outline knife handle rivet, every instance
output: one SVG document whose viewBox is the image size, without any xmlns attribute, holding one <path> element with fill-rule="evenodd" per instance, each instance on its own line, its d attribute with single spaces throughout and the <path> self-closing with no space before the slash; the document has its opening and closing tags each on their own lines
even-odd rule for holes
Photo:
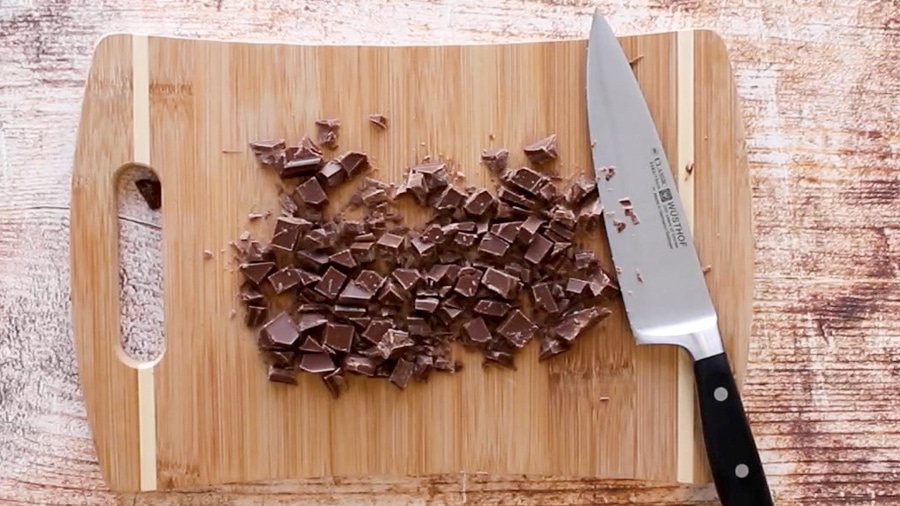
<svg viewBox="0 0 900 506">
<path fill-rule="evenodd" d="M 738 464 L 735 468 L 735 475 L 739 478 L 746 478 L 749 474 L 749 468 L 747 465 L 743 464 Z"/>
<path fill-rule="evenodd" d="M 715 400 L 719 402 L 724 402 L 728 397 L 728 390 L 724 387 L 718 387 L 713 392 Z"/>
</svg>

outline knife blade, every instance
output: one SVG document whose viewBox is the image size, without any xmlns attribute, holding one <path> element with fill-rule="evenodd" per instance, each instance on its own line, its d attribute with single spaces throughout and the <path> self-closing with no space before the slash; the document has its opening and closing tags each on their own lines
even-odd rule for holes
<svg viewBox="0 0 900 506">
<path fill-rule="evenodd" d="M 725 506 L 765 506 L 773 504 L 768 483 L 719 332 L 717 315 L 710 297 L 686 216 L 658 133 L 638 82 L 618 41 L 603 16 L 595 10 L 588 46 L 586 90 L 589 129 L 599 194 L 604 207 L 605 228 L 630 326 L 638 344 L 663 344 L 681 346 L 693 357 L 700 415 L 707 454 L 720 501 Z"/>
</svg>

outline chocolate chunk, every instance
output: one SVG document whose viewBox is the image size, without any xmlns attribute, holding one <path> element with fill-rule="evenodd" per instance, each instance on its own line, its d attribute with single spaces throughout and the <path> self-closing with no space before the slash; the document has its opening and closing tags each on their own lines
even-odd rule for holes
<svg viewBox="0 0 900 506">
<path fill-rule="evenodd" d="M 318 156 L 292 159 L 288 158 L 284 163 L 279 175 L 283 179 L 290 179 L 311 176 L 315 174 L 322 166 L 323 162 L 322 158 Z"/>
<path fill-rule="evenodd" d="M 349 320 L 366 316 L 368 311 L 366 307 L 360 307 L 360 305 L 337 304 L 333 306 L 332 312 L 335 317 L 348 319 Z"/>
<path fill-rule="evenodd" d="M 513 243 L 516 239 L 520 229 L 524 222 L 522 221 L 518 221 L 514 222 L 510 222 L 494 224 L 491 228 L 491 233 L 499 237 L 508 243 Z"/>
<path fill-rule="evenodd" d="M 296 251 L 296 258 L 299 264 L 315 271 L 319 271 L 327 265 L 330 257 L 327 254 L 320 252 L 305 250 Z"/>
<path fill-rule="evenodd" d="M 495 364 L 505 368 L 514 370 L 516 369 L 512 353 L 500 350 L 485 350 L 483 353 L 484 359 L 483 366 L 487 366 L 493 364 Z"/>
<path fill-rule="evenodd" d="M 324 226 L 312 230 L 307 234 L 301 238 L 299 242 L 302 247 L 307 247 L 321 250 L 322 249 L 328 249 L 334 246 L 337 240 L 337 231 L 332 228 L 324 228 Z"/>
<path fill-rule="evenodd" d="M 303 342 L 298 349 L 301 351 L 311 353 L 323 353 L 327 351 L 316 339 L 311 336 L 307 336 L 303 341 Z"/>
<path fill-rule="evenodd" d="M 626 223 L 622 221 L 617 219 L 613 219 L 612 222 L 615 229 L 618 233 L 620 233 L 624 231 L 626 227 Z"/>
<path fill-rule="evenodd" d="M 540 343 L 539 361 L 543 361 L 566 352 L 571 348 L 571 344 L 569 342 L 562 339 L 555 338 L 548 336 L 542 336 Z"/>
<path fill-rule="evenodd" d="M 376 345 L 375 350 L 380 357 L 386 360 L 390 358 L 399 351 L 412 347 L 415 343 L 410 338 L 408 333 L 394 328 L 390 328 L 384 333 L 381 339 Z"/>
<path fill-rule="evenodd" d="M 425 278 L 430 287 L 431 286 L 440 283 L 447 279 L 452 265 L 446 264 L 434 264 L 426 274 Z"/>
<path fill-rule="evenodd" d="M 449 325 L 457 318 L 462 314 L 463 310 L 461 309 L 445 305 L 442 304 L 435 313 L 441 320 L 445 325 Z"/>
<path fill-rule="evenodd" d="M 338 160 L 334 159 L 328 162 L 318 170 L 317 176 L 324 181 L 326 186 L 330 187 L 334 187 L 344 182 L 347 177 L 347 172 Z"/>
<path fill-rule="evenodd" d="M 471 270 L 465 273 L 461 273 L 457 280 L 454 288 L 455 292 L 464 297 L 473 297 L 475 296 L 480 285 L 480 281 L 483 275 L 481 272 L 473 268 L 467 268 Z"/>
<path fill-rule="evenodd" d="M 323 332 L 323 345 L 329 349 L 334 351 L 347 353 L 351 351 L 353 345 L 355 334 L 354 326 L 334 323 L 327 323 Z"/>
<path fill-rule="evenodd" d="M 558 156 L 556 137 L 556 133 L 549 136 L 525 147 L 524 150 L 525 154 L 533 165 L 543 165 L 555 160 Z"/>
<path fill-rule="evenodd" d="M 546 178 L 532 169 L 525 167 L 516 169 L 509 169 L 503 174 L 502 179 L 507 183 L 517 188 L 526 192 L 531 195 L 537 194 L 538 188 L 548 180 Z"/>
<path fill-rule="evenodd" d="M 515 207 L 527 209 L 533 209 L 537 207 L 537 203 L 528 197 L 520 194 L 504 186 L 499 189 L 497 195 L 499 199 L 508 203 Z"/>
<path fill-rule="evenodd" d="M 529 320 L 520 310 L 517 309 L 512 311 L 500 325 L 497 329 L 498 333 L 505 338 L 512 344 L 518 348 L 522 348 L 533 336 L 539 327 Z"/>
<path fill-rule="evenodd" d="M 328 318 L 322 314 L 314 313 L 304 313 L 299 315 L 297 326 L 298 330 L 301 334 L 305 335 L 323 326 L 328 322 Z"/>
<path fill-rule="evenodd" d="M 338 399 L 343 392 L 347 389 L 347 385 L 346 380 L 340 369 L 337 369 L 332 372 L 324 375 L 322 378 L 325 385 L 334 399 Z"/>
<path fill-rule="evenodd" d="M 366 305 L 374 295 L 373 293 L 354 281 L 350 281 L 340 294 L 338 301 L 343 304 L 360 305 Z"/>
<path fill-rule="evenodd" d="M 501 174 L 507 167 L 509 152 L 506 148 L 500 148 L 498 149 L 486 149 L 482 151 L 481 158 L 483 164 L 495 174 Z"/>
<path fill-rule="evenodd" d="M 422 238 L 427 241 L 431 242 L 437 245 L 443 244 L 444 240 L 444 233 L 442 229 L 439 225 L 433 224 L 425 228 L 422 234 Z"/>
<path fill-rule="evenodd" d="M 480 243 L 478 249 L 479 253 L 487 255 L 496 259 L 501 259 L 506 253 L 509 248 L 509 243 L 494 234 L 486 234 Z"/>
<path fill-rule="evenodd" d="M 343 366 L 344 370 L 351 373 L 370 377 L 374 376 L 377 365 L 376 361 L 372 358 L 358 355 L 349 355 L 344 359 Z"/>
<path fill-rule="evenodd" d="M 436 298 L 424 297 L 420 297 L 415 300 L 414 305 L 415 310 L 430 314 L 435 312 L 439 304 L 439 300 Z"/>
<path fill-rule="evenodd" d="M 430 194 L 442 189 L 449 184 L 450 177 L 445 164 L 441 162 L 434 162 L 420 165 L 411 168 L 410 170 L 416 172 L 423 174 L 426 188 L 428 193 Z"/>
<path fill-rule="evenodd" d="M 485 188 L 477 191 L 468 197 L 464 205 L 464 210 L 469 214 L 475 217 L 481 217 L 489 210 L 494 201 L 494 198 Z"/>
<path fill-rule="evenodd" d="M 309 178 L 303 183 L 296 187 L 295 194 L 299 200 L 306 205 L 314 207 L 319 207 L 325 205 L 328 200 L 325 192 L 317 179 L 313 178 Z"/>
<path fill-rule="evenodd" d="M 389 381 L 400 389 L 405 389 L 413 374 L 415 369 L 414 363 L 400 358 L 396 364 L 390 376 Z"/>
<path fill-rule="evenodd" d="M 535 236 L 544 224 L 544 221 L 534 215 L 530 215 L 519 227 L 517 236 L 518 240 L 524 244 L 531 244 Z"/>
<path fill-rule="evenodd" d="M 491 340 L 492 335 L 483 318 L 478 317 L 471 320 L 463 325 L 463 328 L 469 339 L 473 342 L 481 344 L 486 343 Z"/>
<path fill-rule="evenodd" d="M 423 206 L 427 204 L 428 191 L 424 176 L 421 172 L 413 171 L 412 170 L 407 174 L 407 178 L 402 187 L 398 190 L 398 194 L 411 193 L 419 204 Z"/>
<path fill-rule="evenodd" d="M 610 315 L 611 311 L 608 308 L 594 307 L 584 309 L 570 312 L 564 315 L 560 321 L 554 326 L 551 329 L 552 334 L 559 338 L 569 342 L 573 341 L 583 332 Z"/>
<path fill-rule="evenodd" d="M 340 292 L 347 278 L 348 277 L 333 267 L 329 267 L 315 287 L 315 291 L 330 300 L 335 300 Z"/>
<path fill-rule="evenodd" d="M 507 314 L 511 307 L 509 303 L 493 300 L 480 300 L 473 309 L 474 313 L 495 317 L 502 317 Z"/>
<path fill-rule="evenodd" d="M 566 194 L 566 201 L 570 206 L 575 207 L 579 206 L 590 196 L 596 194 L 597 188 L 596 182 L 589 178 L 583 176 L 571 181 Z"/>
<path fill-rule="evenodd" d="M 406 321 L 409 334 L 416 337 L 426 337 L 432 335 L 432 329 L 431 327 L 425 318 L 416 316 L 409 316 Z"/>
<path fill-rule="evenodd" d="M 547 237 L 552 239 L 556 242 L 568 242 L 572 241 L 575 235 L 574 230 L 566 227 L 559 222 L 555 221 L 551 223 L 547 232 Z"/>
<path fill-rule="evenodd" d="M 574 261 L 574 265 L 577 270 L 587 270 L 597 266 L 598 261 L 594 252 L 595 251 L 587 250 L 575 252 Z"/>
<path fill-rule="evenodd" d="M 397 255 L 401 250 L 405 240 L 404 236 L 398 235 L 391 233 L 384 233 L 375 244 L 384 249 L 388 254 Z"/>
<path fill-rule="evenodd" d="M 300 234 L 304 234 L 312 228 L 313 224 L 305 219 L 286 216 L 281 216 L 276 221 L 275 227 L 271 244 L 272 248 L 280 250 L 284 252 L 293 252 L 296 246 Z"/>
<path fill-rule="evenodd" d="M 304 287 L 308 287 L 314 284 L 319 282 L 321 280 L 321 276 L 298 268 L 296 271 L 299 280 L 299 284 Z"/>
<path fill-rule="evenodd" d="M 551 314 L 557 313 L 560 309 L 552 292 L 550 283 L 545 282 L 532 286 L 532 295 L 535 308 L 536 307 Z"/>
<path fill-rule="evenodd" d="M 514 262 L 509 262 L 504 267 L 504 271 L 520 279 L 524 283 L 530 283 L 532 278 L 532 271 L 524 266 L 518 263 Z"/>
<path fill-rule="evenodd" d="M 455 235 L 454 240 L 454 244 L 462 248 L 468 248 L 474 245 L 478 238 L 477 234 L 470 233 L 466 233 L 460 232 Z"/>
<path fill-rule="evenodd" d="M 379 301 L 386 306 L 392 306 L 399 307 L 404 305 L 406 301 L 410 298 L 410 294 L 404 290 L 394 281 L 390 281 L 379 294 Z"/>
<path fill-rule="evenodd" d="M 267 307 L 263 305 L 258 306 L 252 304 L 247 306 L 244 316 L 244 322 L 249 327 L 257 327 L 264 321 L 267 315 Z"/>
<path fill-rule="evenodd" d="M 594 198 L 587 201 L 580 210 L 577 219 L 577 225 L 588 231 L 594 230 L 599 222 L 599 219 L 602 213 L 603 208 L 598 199 Z"/>
<path fill-rule="evenodd" d="M 529 247 L 524 256 L 525 260 L 535 265 L 540 264 L 552 249 L 554 244 L 541 234 L 534 235 L 534 237 Z"/>
<path fill-rule="evenodd" d="M 368 121 L 379 128 L 383 130 L 387 129 L 388 125 L 388 119 L 384 115 L 380 114 L 370 114 L 368 117 Z"/>
<path fill-rule="evenodd" d="M 330 356 L 326 353 L 311 353 L 302 355 L 299 365 L 299 369 L 311 373 L 318 374 L 331 372 L 335 370 L 336 366 Z"/>
<path fill-rule="evenodd" d="M 453 211 L 461 207 L 466 200 L 466 195 L 452 185 L 449 185 L 444 189 L 436 199 L 431 207 L 438 211 Z"/>
<path fill-rule="evenodd" d="M 283 139 L 268 139 L 264 140 L 250 142 L 249 145 L 258 163 L 262 166 L 268 168 L 280 168 L 283 164 L 285 160 L 285 152 L 286 144 Z"/>
<path fill-rule="evenodd" d="M 340 164 L 344 171 L 349 177 L 353 177 L 365 170 L 369 167 L 368 158 L 366 153 L 352 151 L 348 151 L 335 160 Z"/>
<path fill-rule="evenodd" d="M 415 236 L 410 242 L 413 249 L 420 257 L 424 257 L 434 252 L 436 245 L 432 242 L 425 239 L 421 236 Z"/>
<path fill-rule="evenodd" d="M 240 265 L 239 269 L 246 279 L 258 287 L 270 272 L 275 268 L 275 262 L 257 262 L 255 263 L 245 263 Z"/>
<path fill-rule="evenodd" d="M 329 119 L 320 119 L 315 122 L 317 129 L 317 136 L 318 144 L 324 146 L 329 149 L 333 150 L 338 147 L 337 141 L 341 124 L 340 120 L 336 118 Z"/>
<path fill-rule="evenodd" d="M 294 267 L 286 267 L 269 275 L 268 280 L 276 294 L 281 294 L 297 286 L 300 282 L 299 272 Z"/>
<path fill-rule="evenodd" d="M 582 279 L 570 277 L 566 283 L 565 292 L 570 295 L 574 296 L 578 296 L 584 294 L 588 287 L 588 282 Z"/>
<path fill-rule="evenodd" d="M 375 293 L 382 285 L 385 279 L 378 273 L 371 270 L 362 270 L 357 276 L 355 280 L 358 284 L 370 292 Z"/>
<path fill-rule="evenodd" d="M 410 291 L 418 284 L 422 277 L 420 272 L 415 269 L 406 269 L 403 268 L 399 269 L 395 269 L 392 273 L 393 278 L 394 278 L 403 290 Z"/>
<path fill-rule="evenodd" d="M 594 297 L 599 297 L 603 296 L 611 298 L 612 296 L 618 289 L 616 285 L 605 272 L 601 270 L 590 279 L 588 287 L 588 294 Z"/>
<path fill-rule="evenodd" d="M 539 187 L 536 193 L 538 198 L 546 204 L 551 205 L 556 203 L 562 200 L 558 193 L 555 185 L 548 179 L 543 182 Z"/>
<path fill-rule="evenodd" d="M 368 316 L 364 317 L 351 317 L 347 319 L 356 327 L 360 329 L 364 329 L 368 327 L 372 319 Z"/>
<path fill-rule="evenodd" d="M 279 367 L 273 364 L 268 367 L 268 381 L 293 385 L 298 385 L 296 372 L 291 369 Z"/>
<path fill-rule="evenodd" d="M 604 175 L 604 179 L 609 182 L 615 175 L 616 171 L 615 167 L 611 166 L 604 166 L 597 170 L 596 172 Z"/>
<path fill-rule="evenodd" d="M 380 204 L 388 201 L 388 193 L 382 188 L 373 187 L 363 191 L 361 194 L 361 198 L 364 205 L 370 208 L 372 208 Z"/>
<path fill-rule="evenodd" d="M 488 289 L 506 299 L 512 298 L 518 286 L 518 280 L 512 276 L 502 271 L 492 268 L 488 268 L 481 280 L 482 284 Z"/>
<path fill-rule="evenodd" d="M 355 242 L 350 245 L 350 250 L 354 258 L 358 264 L 363 264 L 374 261 L 375 257 L 375 241 L 370 242 Z"/>
<path fill-rule="evenodd" d="M 260 332 L 261 336 L 268 345 L 275 347 L 288 347 L 293 346 L 300 336 L 300 330 L 292 318 L 285 312 L 280 313 L 267 323 L 263 327 Z"/>
<path fill-rule="evenodd" d="M 161 208 L 161 183 L 155 178 L 153 179 L 139 179 L 134 181 L 134 185 L 151 210 L 157 210 Z"/>
<path fill-rule="evenodd" d="M 260 304 L 264 305 L 264 296 L 252 283 L 245 283 L 241 286 L 239 295 L 242 301 L 243 302 L 249 305 L 255 305 Z"/>
<path fill-rule="evenodd" d="M 291 351 L 268 351 L 265 355 L 268 363 L 277 367 L 284 368 L 291 368 L 294 362 L 295 352 Z"/>
<path fill-rule="evenodd" d="M 571 243 L 567 242 L 555 242 L 553 248 L 551 252 L 551 258 L 557 257 L 567 250 L 571 247 Z"/>
<path fill-rule="evenodd" d="M 573 211 L 561 205 L 557 205 L 551 210 L 550 217 L 551 221 L 559 224 L 569 230 L 574 229 L 576 222 L 576 218 Z"/>
<path fill-rule="evenodd" d="M 362 334 L 362 337 L 374 344 L 378 344 L 382 339 L 385 333 L 390 329 L 394 329 L 394 324 L 392 320 L 384 319 L 378 318 L 380 319 L 372 319 L 371 321 Z"/>
<path fill-rule="evenodd" d="M 429 378 L 431 372 L 434 368 L 434 359 L 432 356 L 424 355 L 420 355 L 416 357 L 413 376 L 417 381 L 424 382 Z"/>
<path fill-rule="evenodd" d="M 354 268 L 358 265 L 350 249 L 349 248 L 340 251 L 330 256 L 329 259 L 330 263 L 349 270 Z"/>
</svg>

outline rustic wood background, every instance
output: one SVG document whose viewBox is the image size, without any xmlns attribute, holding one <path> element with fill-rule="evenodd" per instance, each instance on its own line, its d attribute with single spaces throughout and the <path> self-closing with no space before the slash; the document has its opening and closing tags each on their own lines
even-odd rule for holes
<svg viewBox="0 0 900 506">
<path fill-rule="evenodd" d="M 900 3 L 896 0 L 847 1 L 803 0 L 631 0 L 624 5 L 576 0 L 403 0 L 309 0 L 303 3 L 274 0 L 161 0 L 138 2 L 119 0 L 0 0 L 0 504 L 276 504 L 294 502 L 311 505 L 466 504 L 474 505 L 633 504 L 715 504 L 711 486 L 675 486 L 550 477 L 447 475 L 385 480 L 321 480 L 237 485 L 172 493 L 117 497 L 106 491 L 98 472 L 78 386 L 70 324 L 68 244 L 69 180 L 81 94 L 94 43 L 105 33 L 127 31 L 166 35 L 314 43 L 434 43 L 492 42 L 587 37 L 593 6 L 603 7 L 618 34 L 707 27 L 721 32 L 731 52 L 745 118 L 752 175 L 756 246 L 756 304 L 749 367 L 744 396 L 778 504 L 900 504 L 900 402 L 894 393 L 900 380 L 900 287 L 897 282 L 900 227 L 900 91 Z M 135 314 L 153 314 L 153 302 L 147 302 Z"/>
</svg>

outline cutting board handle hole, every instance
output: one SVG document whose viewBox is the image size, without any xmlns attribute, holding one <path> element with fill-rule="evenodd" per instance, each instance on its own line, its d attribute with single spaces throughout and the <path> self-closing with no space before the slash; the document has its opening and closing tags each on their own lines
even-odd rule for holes
<svg viewBox="0 0 900 506">
<path fill-rule="evenodd" d="M 120 347 L 118 355 L 127 365 L 137 368 L 152 368 L 162 357 L 165 348 L 163 295 L 162 208 L 153 210 L 138 190 L 136 181 L 146 180 L 160 181 L 152 167 L 143 164 L 129 163 L 119 168 L 115 180 L 118 223 L 119 296 L 120 308 Z"/>
</svg>

